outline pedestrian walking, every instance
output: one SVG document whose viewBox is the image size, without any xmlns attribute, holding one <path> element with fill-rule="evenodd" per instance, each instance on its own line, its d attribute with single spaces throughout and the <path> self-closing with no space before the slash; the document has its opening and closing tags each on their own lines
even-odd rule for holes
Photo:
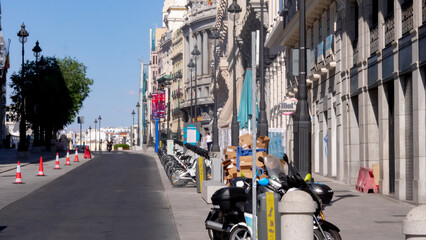
<svg viewBox="0 0 426 240">
<path fill-rule="evenodd" d="M 208 134 L 207 132 L 206 139 L 208 150 L 209 152 L 211 150 L 212 142 L 212 137 L 209 132 Z"/>
</svg>

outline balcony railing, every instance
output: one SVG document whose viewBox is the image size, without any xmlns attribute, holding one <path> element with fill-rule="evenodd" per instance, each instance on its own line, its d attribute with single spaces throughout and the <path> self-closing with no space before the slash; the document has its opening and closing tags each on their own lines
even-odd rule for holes
<svg viewBox="0 0 426 240">
<path fill-rule="evenodd" d="M 402 35 L 404 35 L 410 32 L 411 29 L 413 29 L 413 7 L 412 2 L 410 5 L 404 6 L 403 5 L 402 12 Z"/>
<path fill-rule="evenodd" d="M 385 20 L 385 45 L 387 45 L 394 41 L 394 17 L 393 15 L 389 15 Z"/>
<path fill-rule="evenodd" d="M 379 46 L 379 38 L 378 29 L 377 25 L 370 29 L 370 54 L 372 54 L 378 51 Z"/>
</svg>

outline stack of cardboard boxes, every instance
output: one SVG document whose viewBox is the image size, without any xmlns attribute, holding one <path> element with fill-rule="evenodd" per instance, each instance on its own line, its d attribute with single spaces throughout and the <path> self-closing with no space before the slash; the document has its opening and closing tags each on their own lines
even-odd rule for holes
<svg viewBox="0 0 426 240">
<path fill-rule="evenodd" d="M 225 150 L 225 155 L 226 159 L 221 163 L 224 168 L 225 176 L 225 181 L 229 186 L 229 180 L 238 177 L 245 177 L 252 178 L 252 156 L 239 156 L 240 165 L 240 170 L 237 170 L 237 146 L 228 146 Z M 252 137 L 250 134 L 246 134 L 239 137 L 239 145 L 243 150 L 252 148 Z M 266 136 L 262 137 L 259 137 L 256 142 L 256 149 L 267 149 L 270 139 Z M 258 151 L 255 156 L 257 168 L 264 168 L 264 163 L 258 160 L 260 157 L 264 158 L 269 155 L 265 152 Z M 262 178 L 267 177 L 266 174 L 259 177 Z"/>
</svg>

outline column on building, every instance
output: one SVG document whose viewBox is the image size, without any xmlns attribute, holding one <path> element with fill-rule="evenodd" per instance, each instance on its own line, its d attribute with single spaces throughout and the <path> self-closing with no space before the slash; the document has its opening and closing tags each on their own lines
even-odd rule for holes
<svg viewBox="0 0 426 240">
<path fill-rule="evenodd" d="M 189 79 L 190 77 L 190 72 L 188 67 L 187 66 L 189 62 L 191 57 L 190 55 L 190 51 L 191 47 L 190 42 L 191 37 L 189 35 L 188 37 L 184 37 L 185 44 L 184 47 L 184 66 L 183 64 L 184 71 L 184 75 L 186 79 L 185 80 Z"/>
<path fill-rule="evenodd" d="M 203 74 L 202 70 L 202 53 L 203 51 L 202 46 L 202 39 L 201 32 L 197 32 L 195 36 L 196 38 L 196 42 L 198 49 L 201 53 L 197 58 L 197 62 L 196 66 L 197 70 L 197 75 L 200 76 Z M 196 96 L 199 96 L 199 94 L 197 93 L 198 95 Z"/>
<path fill-rule="evenodd" d="M 413 128 L 415 129 L 413 137 L 414 146 L 413 147 L 414 167 L 415 171 L 414 176 L 414 194 L 413 198 L 416 203 L 422 204 L 426 204 L 426 175 L 424 174 L 426 171 L 426 151 L 424 146 L 426 146 L 426 138 L 425 140 L 426 132 L 425 128 L 426 118 L 426 108 L 425 104 L 426 100 L 425 93 L 425 85 L 426 73 L 425 67 L 421 68 L 417 65 L 412 74 L 413 82 Z M 422 6 L 421 1 L 413 1 L 413 28 L 419 28 L 422 24 L 422 11 L 421 13 Z M 413 58 L 411 62 L 416 63 L 420 62 L 420 50 L 425 46 L 420 46 L 420 42 L 418 38 L 412 45 L 412 54 Z"/>
<path fill-rule="evenodd" d="M 209 57 L 209 53 L 208 44 L 209 40 L 208 35 L 208 33 L 205 29 L 203 32 L 203 48 L 201 52 L 202 52 L 202 57 L 203 71 L 203 75 L 207 75 L 208 74 L 209 60 L 208 62 Z"/>
</svg>

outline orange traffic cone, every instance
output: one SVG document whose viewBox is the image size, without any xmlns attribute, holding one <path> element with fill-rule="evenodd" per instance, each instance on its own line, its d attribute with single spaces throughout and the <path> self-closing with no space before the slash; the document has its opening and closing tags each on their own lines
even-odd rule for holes
<svg viewBox="0 0 426 240">
<path fill-rule="evenodd" d="M 59 157 L 57 152 L 56 157 L 55 165 L 54 169 L 61 169 L 59 163 Z"/>
<path fill-rule="evenodd" d="M 43 169 L 43 162 L 42 157 L 40 157 L 39 170 L 39 172 L 37 176 L 45 176 Z"/>
<path fill-rule="evenodd" d="M 74 162 L 79 162 L 78 155 L 78 151 L 76 147 L 75 152 L 75 157 Z"/>
<path fill-rule="evenodd" d="M 14 183 L 17 184 L 23 184 L 21 176 L 20 163 L 20 161 L 18 161 L 17 166 L 16 179 Z"/>
<path fill-rule="evenodd" d="M 69 151 L 67 150 L 66 162 L 65 165 L 71 165 L 70 162 Z"/>
</svg>

